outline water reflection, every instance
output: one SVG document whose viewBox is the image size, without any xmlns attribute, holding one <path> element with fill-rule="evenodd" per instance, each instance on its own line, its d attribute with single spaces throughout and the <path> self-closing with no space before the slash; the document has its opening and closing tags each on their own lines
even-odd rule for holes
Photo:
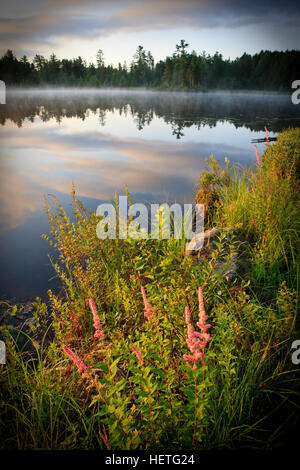
<svg viewBox="0 0 300 470">
<path fill-rule="evenodd" d="M 83 199 L 85 206 L 94 210 L 99 203 L 113 199 L 115 191 L 122 192 L 126 183 L 135 201 L 194 201 L 193 188 L 200 172 L 205 167 L 205 160 L 212 152 L 221 163 L 226 156 L 232 161 L 248 164 L 255 161 L 255 153 L 250 139 L 261 136 L 266 124 L 271 135 L 289 125 L 296 125 L 299 121 L 299 109 L 292 105 L 288 96 L 214 93 L 207 94 L 193 93 L 188 94 L 139 92 L 77 92 L 71 91 L 11 92 L 7 96 L 7 104 L 0 106 L 1 138 L 0 166 L 1 174 L 0 199 L 0 215 L 2 222 L 0 228 L 1 296 L 25 298 L 39 295 L 49 287 L 48 281 L 53 274 L 46 257 L 49 247 L 39 236 L 48 229 L 43 207 L 42 193 L 51 193 L 57 196 L 68 206 L 72 180 L 74 180 L 78 195 Z M 259 151 L 263 150 L 263 144 L 259 144 Z"/>
<path fill-rule="evenodd" d="M 55 119 L 57 123 L 61 123 L 63 118 L 77 117 L 84 121 L 91 112 L 98 115 L 100 125 L 105 126 L 107 112 L 117 110 L 120 116 L 124 115 L 132 118 L 139 130 L 150 124 L 154 116 L 160 117 L 170 125 L 173 134 L 178 138 L 183 137 L 182 129 L 194 126 L 199 130 L 203 126 L 216 126 L 218 122 L 231 121 L 236 128 L 245 127 L 253 131 L 262 131 L 267 123 L 271 132 L 279 132 L 288 119 L 291 125 L 296 125 L 299 121 L 299 112 L 296 106 L 292 104 L 289 95 L 281 95 L 269 93 L 230 93 L 222 92 L 200 93 L 153 92 L 135 91 L 92 91 L 50 90 L 16 91 L 10 90 L 7 95 L 7 105 L 0 107 L 0 122 L 3 126 L 8 119 L 21 127 L 25 119 L 33 122 L 38 117 L 44 122 Z"/>
</svg>

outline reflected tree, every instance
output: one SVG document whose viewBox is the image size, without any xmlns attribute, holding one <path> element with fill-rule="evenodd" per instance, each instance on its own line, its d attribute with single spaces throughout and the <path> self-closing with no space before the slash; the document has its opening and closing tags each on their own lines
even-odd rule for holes
<svg viewBox="0 0 300 470">
<path fill-rule="evenodd" d="M 194 126 L 198 129 L 204 126 L 214 127 L 218 123 L 231 122 L 236 128 L 245 127 L 254 131 L 264 131 L 264 127 L 267 123 L 269 131 L 278 133 L 285 125 L 288 117 L 290 125 L 299 126 L 299 112 L 297 107 L 292 104 L 289 96 L 282 95 L 275 98 L 271 95 L 256 95 L 238 94 L 232 99 L 232 94 L 220 93 L 196 93 L 183 95 L 179 94 L 175 95 L 168 93 L 130 93 L 125 90 L 121 93 L 74 93 L 71 97 L 62 93 L 18 94 L 7 92 L 6 105 L 0 107 L 0 122 L 3 126 L 9 120 L 21 126 L 25 119 L 39 118 L 44 122 L 54 119 L 60 123 L 62 118 L 77 117 L 85 121 L 88 113 L 98 115 L 100 126 L 105 126 L 107 112 L 117 111 L 121 115 L 130 116 L 139 130 L 150 124 L 154 117 L 162 119 L 169 126 L 172 133 L 178 140 L 184 137 L 184 129 Z M 261 120 L 257 116 L 262 116 Z"/>
</svg>

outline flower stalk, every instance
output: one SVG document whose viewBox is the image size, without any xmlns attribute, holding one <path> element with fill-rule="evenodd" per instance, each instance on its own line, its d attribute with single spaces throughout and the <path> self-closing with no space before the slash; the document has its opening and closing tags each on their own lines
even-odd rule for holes
<svg viewBox="0 0 300 470">
<path fill-rule="evenodd" d="M 138 359 L 142 366 L 143 363 L 143 359 L 142 356 L 140 352 L 134 345 L 130 344 L 129 346 L 136 355 Z"/>
<path fill-rule="evenodd" d="M 94 321 L 93 325 L 95 330 L 94 337 L 97 338 L 104 339 L 104 332 L 102 328 L 102 325 L 99 318 L 96 307 L 93 300 L 90 297 L 89 301 L 89 305 L 93 315 L 93 321 Z"/>
<path fill-rule="evenodd" d="M 151 320 L 152 316 L 155 316 L 155 313 L 151 305 L 147 299 L 144 287 L 142 285 L 141 287 L 141 291 L 144 303 L 145 310 L 144 315 L 147 319 L 149 321 Z"/>
<path fill-rule="evenodd" d="M 204 364 L 204 350 L 211 336 L 207 333 L 207 329 L 211 327 L 211 325 L 206 323 L 208 317 L 205 312 L 203 297 L 203 290 L 200 285 L 198 292 L 199 314 L 197 325 L 201 332 L 196 332 L 191 320 L 191 314 L 190 310 L 188 306 L 186 306 L 185 311 L 185 318 L 188 330 L 188 336 L 186 342 L 189 348 L 191 354 L 187 354 L 183 355 L 184 359 L 185 359 L 192 369 L 197 369 L 197 362 L 201 359 L 203 366 Z"/>
<path fill-rule="evenodd" d="M 71 350 L 66 346 L 62 346 L 63 351 L 67 354 L 69 358 L 73 361 L 77 368 L 79 373 L 87 372 L 88 368 L 78 355 Z"/>
<path fill-rule="evenodd" d="M 258 152 L 257 146 L 255 145 L 254 145 L 256 152 L 257 163 L 259 167 L 260 168 L 262 164 L 262 161 L 260 156 Z"/>
</svg>

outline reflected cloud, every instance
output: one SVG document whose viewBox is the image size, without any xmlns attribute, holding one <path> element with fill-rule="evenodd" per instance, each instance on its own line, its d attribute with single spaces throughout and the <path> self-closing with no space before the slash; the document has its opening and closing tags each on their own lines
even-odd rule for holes
<svg viewBox="0 0 300 470">
<path fill-rule="evenodd" d="M 1 171 L 0 214 L 5 223 L 1 227 L 2 231 L 14 228 L 24 223 L 31 214 L 43 210 L 42 193 L 54 193 L 69 194 L 71 190 L 71 181 L 74 180 L 79 196 L 99 200 L 112 200 L 115 192 L 122 192 L 126 183 L 131 193 L 147 195 L 148 199 L 193 200 L 193 188 L 200 172 L 205 166 L 205 159 L 212 154 L 223 163 L 226 156 L 231 160 L 248 164 L 254 161 L 255 157 L 250 135 L 251 130 L 264 130 L 266 123 L 270 132 L 277 127 L 280 131 L 283 126 L 275 117 L 282 112 L 282 122 L 291 124 L 290 106 L 285 95 L 276 99 L 271 95 L 241 95 L 221 94 L 185 94 L 129 92 L 122 90 L 117 93 L 108 92 L 94 93 L 50 93 L 21 93 L 11 97 L 8 105 L 0 108 L 2 151 L 0 166 Z M 98 119 L 105 114 L 104 122 Z M 268 116 L 274 119 L 268 122 Z"/>
<path fill-rule="evenodd" d="M 74 180 L 80 196 L 109 200 L 115 191 L 120 192 L 126 183 L 132 192 L 146 192 L 153 195 L 162 194 L 166 197 L 182 199 L 186 196 L 191 196 L 196 176 L 205 165 L 205 159 L 213 152 L 216 158 L 223 160 L 225 156 L 230 155 L 251 159 L 251 153 L 243 148 L 220 144 L 212 147 L 211 143 L 185 142 L 168 142 L 157 140 L 150 142 L 144 139 L 120 138 L 100 132 L 89 132 L 76 135 L 58 133 L 56 129 L 42 131 L 33 127 L 26 128 L 26 135 L 15 133 L 14 128 L 7 128 L 4 134 L 7 150 L 16 153 L 18 163 L 13 171 L 4 167 L 3 176 L 5 182 L 2 200 L 5 206 L 5 214 L 16 214 L 23 209 L 26 214 L 30 208 L 29 199 L 31 194 L 33 210 L 38 208 L 37 189 L 30 193 L 29 188 L 47 188 L 52 192 L 69 193 L 72 179 Z M 11 218 L 6 217 L 14 227 L 19 217 Z M 14 186 L 15 196 L 11 198 L 10 191 Z M 24 216 L 19 219 L 20 223 L 24 220 Z"/>
<path fill-rule="evenodd" d="M 35 212 L 40 209 L 41 203 L 39 189 L 29 183 L 23 174 L 17 173 L 15 169 L 10 167 L 1 159 L 0 166 L 1 175 L 0 196 L 0 217 L 2 222 L 0 228 L 0 234 L 21 225 Z"/>
</svg>

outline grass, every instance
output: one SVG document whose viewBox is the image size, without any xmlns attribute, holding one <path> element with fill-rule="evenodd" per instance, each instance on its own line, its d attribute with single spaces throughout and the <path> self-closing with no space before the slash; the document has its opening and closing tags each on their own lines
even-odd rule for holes
<svg viewBox="0 0 300 470">
<path fill-rule="evenodd" d="M 224 172 L 212 158 L 209 171 L 201 173 L 197 199 L 205 198 L 208 225 L 226 225 L 234 228 L 237 241 L 243 236 L 245 248 L 243 274 L 233 281 L 216 271 L 216 262 L 221 256 L 230 259 L 233 248 L 227 249 L 228 241 L 223 234 L 212 257 L 199 258 L 197 262 L 184 254 L 184 240 L 99 240 L 96 235 L 97 216 L 93 213 L 87 213 L 73 191 L 74 221 L 70 220 L 57 200 L 46 206 L 52 235 L 44 237 L 59 250 L 59 262 L 52 264 L 64 287 L 64 296 L 48 291 L 49 303 L 36 302 L 37 327 L 45 332 L 44 340 L 37 345 L 32 331 L 33 353 L 20 352 L 12 335 L 6 330 L 7 366 L 1 366 L 1 408 L 0 413 L 1 447 L 12 449 L 233 449 L 270 449 L 289 444 L 288 438 L 296 425 L 295 417 L 299 409 L 299 367 L 291 362 L 291 344 L 299 335 L 299 321 L 297 317 L 299 249 L 299 153 L 300 129 L 291 129 L 282 133 L 275 144 L 267 146 L 260 166 L 255 169 L 236 170 L 228 163 Z M 193 368 L 184 356 L 190 354 L 185 313 L 188 306 L 194 331 L 201 332 L 198 292 L 199 286 L 203 286 L 203 297 L 210 337 L 207 344 L 197 346 L 202 355 Z M 77 367 L 64 350 L 74 352 L 87 366 L 87 371 Z M 94 326 L 100 324 L 104 334 L 96 338 Z M 90 298 L 94 301 L 97 313 L 92 314 Z M 50 324 L 52 335 L 46 335 Z"/>
</svg>

